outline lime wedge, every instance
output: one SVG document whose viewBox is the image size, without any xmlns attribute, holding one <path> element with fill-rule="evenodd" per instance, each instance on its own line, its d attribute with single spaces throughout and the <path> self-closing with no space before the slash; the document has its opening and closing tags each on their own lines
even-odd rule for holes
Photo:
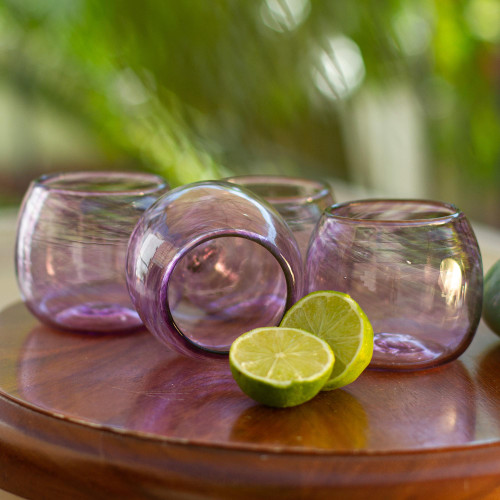
<svg viewBox="0 0 500 500">
<path fill-rule="evenodd" d="M 260 403 L 275 407 L 286 407 L 299 405 L 313 398 L 321 389 L 331 374 L 335 359 L 332 351 L 328 344 L 317 337 L 300 329 L 273 327 L 265 327 L 252 330 L 238 337 L 233 343 L 230 349 L 229 358 L 232 375 L 243 392 Z"/>
<path fill-rule="evenodd" d="M 358 304 L 348 295 L 340 292 L 330 291 L 317 291 L 304 297 L 288 310 L 283 319 L 280 326 L 290 328 L 298 328 L 314 334 L 328 343 L 335 354 L 336 361 L 331 375 L 322 390 L 330 390 L 342 387 L 356 380 L 368 365 L 373 355 L 373 329 L 367 317 Z"/>
</svg>

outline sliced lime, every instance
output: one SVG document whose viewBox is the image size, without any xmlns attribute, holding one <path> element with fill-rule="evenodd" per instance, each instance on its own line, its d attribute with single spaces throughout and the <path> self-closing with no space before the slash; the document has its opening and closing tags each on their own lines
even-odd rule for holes
<svg viewBox="0 0 500 500">
<path fill-rule="evenodd" d="M 313 398 L 321 389 L 331 374 L 334 364 L 334 355 L 327 343 L 315 336 L 299 329 L 274 327 L 265 327 L 252 330 L 238 337 L 231 346 L 229 355 L 230 367 L 234 378 L 244 393 L 262 404 L 275 407 L 286 407 L 299 405 Z"/>
<path fill-rule="evenodd" d="M 373 355 L 373 329 L 367 317 L 358 304 L 348 295 L 340 292 L 330 291 L 317 291 L 304 297 L 288 310 L 279 326 L 293 328 L 298 328 L 314 334 L 328 343 L 335 354 L 336 361 L 332 373 L 322 390 L 330 390 L 344 386 L 356 380 L 368 365 Z"/>
</svg>

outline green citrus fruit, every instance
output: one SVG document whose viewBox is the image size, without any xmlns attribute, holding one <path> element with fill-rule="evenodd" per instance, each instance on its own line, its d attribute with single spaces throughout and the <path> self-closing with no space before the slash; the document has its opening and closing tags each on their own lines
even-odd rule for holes
<svg viewBox="0 0 500 500">
<path fill-rule="evenodd" d="M 373 355 L 373 329 L 367 317 L 358 304 L 348 295 L 340 292 L 330 291 L 317 291 L 304 297 L 288 310 L 283 319 L 280 326 L 284 327 L 297 328 L 310 332 L 327 342 L 335 354 L 335 365 L 329 379 L 322 390 L 330 390 L 342 387 L 354 381 L 368 365 Z"/>
<path fill-rule="evenodd" d="M 493 265 L 485 275 L 484 284 L 483 314 L 483 318 L 486 324 L 490 327 L 492 331 L 499 335 L 500 335 L 500 260 Z"/>
<path fill-rule="evenodd" d="M 232 375 L 244 393 L 260 403 L 275 407 L 286 407 L 299 405 L 313 398 L 321 389 L 330 376 L 335 360 L 333 352 L 327 343 L 315 336 L 300 329 L 273 327 L 265 327 L 252 330 L 238 337 L 233 343 L 230 349 L 229 358 Z"/>
</svg>

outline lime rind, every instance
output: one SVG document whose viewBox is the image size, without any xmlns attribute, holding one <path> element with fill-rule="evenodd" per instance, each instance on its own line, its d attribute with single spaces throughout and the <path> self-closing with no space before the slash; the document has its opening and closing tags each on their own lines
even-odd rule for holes
<svg viewBox="0 0 500 500">
<path fill-rule="evenodd" d="M 232 375 L 243 392 L 260 403 L 275 407 L 287 407 L 301 404 L 313 398 L 322 388 L 330 376 L 334 365 L 335 357 L 328 344 L 312 334 L 298 329 L 274 327 L 255 329 L 237 338 L 231 346 L 229 358 Z"/>
<path fill-rule="evenodd" d="M 369 364 L 373 354 L 373 329 L 366 315 L 361 308 L 349 295 L 342 292 L 328 291 L 317 291 L 307 295 L 290 308 L 283 319 L 280 326 L 287 327 L 301 328 L 316 335 L 326 341 L 335 353 L 336 361 L 331 375 L 322 390 L 331 390 L 345 386 L 355 381 Z"/>
</svg>

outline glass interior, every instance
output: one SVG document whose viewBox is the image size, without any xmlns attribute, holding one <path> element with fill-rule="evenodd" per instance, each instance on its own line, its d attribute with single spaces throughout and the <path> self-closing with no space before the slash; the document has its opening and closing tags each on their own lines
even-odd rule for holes
<svg viewBox="0 0 500 500">
<path fill-rule="evenodd" d="M 303 186 L 295 185 L 287 185 L 271 183 L 267 184 L 257 183 L 250 183 L 245 185 L 246 187 L 260 196 L 266 198 L 301 198 L 308 195 L 308 191 Z"/>
<path fill-rule="evenodd" d="M 50 189 L 80 193 L 138 193 L 151 192 L 165 187 L 165 181 L 157 175 L 132 172 L 128 173 L 112 172 L 79 172 L 75 173 L 67 173 L 43 177 L 38 181 L 41 185 L 49 187 Z"/>
<path fill-rule="evenodd" d="M 388 222 L 430 220 L 449 217 L 457 213 L 457 209 L 453 205 L 449 205 L 444 203 L 415 200 L 368 200 L 337 205 L 330 208 L 327 212 L 333 216 L 352 219 L 382 221 Z"/>
<path fill-rule="evenodd" d="M 233 340 L 241 334 L 254 328 L 265 326 L 277 325 L 284 314 L 287 295 L 287 286 L 285 277 L 280 265 L 270 251 L 256 242 L 240 237 L 221 237 L 206 242 L 194 248 L 183 257 L 176 266 L 169 281 L 167 294 L 168 306 L 174 322 L 183 335 L 199 348 L 219 352 L 227 352 Z"/>
<path fill-rule="evenodd" d="M 328 195 L 329 191 L 328 187 L 324 184 L 318 181 L 299 178 L 287 177 L 265 176 L 241 176 L 229 179 L 229 181 L 239 184 L 245 187 L 273 204 L 288 203 L 294 202 L 299 203 L 309 202 Z"/>
</svg>

